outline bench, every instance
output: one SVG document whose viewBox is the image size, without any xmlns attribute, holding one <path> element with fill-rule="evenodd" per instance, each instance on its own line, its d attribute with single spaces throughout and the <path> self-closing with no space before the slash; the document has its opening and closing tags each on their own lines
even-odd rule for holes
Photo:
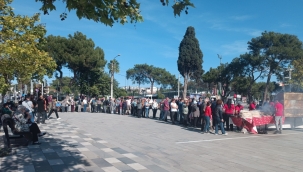
<svg viewBox="0 0 303 172">
<path fill-rule="evenodd" d="M 16 132 L 15 127 L 15 123 L 13 119 L 11 118 L 6 118 L 2 120 L 2 124 L 5 135 L 5 137 L 7 141 L 7 147 L 10 148 L 10 140 L 13 139 L 17 139 L 26 138 L 26 140 L 27 140 L 25 145 L 27 145 L 30 140 L 32 140 L 32 133 L 30 132 Z M 13 135 L 10 135 L 8 130 L 8 126 L 11 130 Z"/>
</svg>

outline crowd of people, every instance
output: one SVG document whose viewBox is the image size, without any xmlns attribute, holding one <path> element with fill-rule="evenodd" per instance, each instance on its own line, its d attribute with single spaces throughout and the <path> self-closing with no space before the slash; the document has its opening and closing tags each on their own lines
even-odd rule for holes
<svg viewBox="0 0 303 172">
<path fill-rule="evenodd" d="M 29 95 L 20 100 L 17 107 L 13 102 L 9 101 L 3 105 L 1 121 L 6 116 L 2 114 L 13 116 L 18 130 L 34 132 L 36 136 L 42 136 L 46 133 L 41 133 L 37 124 L 45 124 L 45 121 L 51 117 L 54 112 L 58 120 L 62 119 L 58 116 L 58 112 L 80 112 L 103 113 L 109 113 L 123 115 L 132 115 L 139 118 L 151 118 L 168 122 L 168 117 L 173 125 L 179 124 L 185 127 L 190 126 L 196 128 L 201 128 L 201 133 L 211 133 L 218 135 L 219 130 L 221 130 L 222 135 L 227 135 L 227 131 L 233 131 L 234 127 L 232 123 L 231 117 L 240 117 L 240 113 L 244 108 L 241 101 L 236 102 L 229 97 L 225 103 L 219 99 L 199 98 L 198 100 L 194 98 L 185 98 L 171 99 L 167 98 L 160 101 L 154 100 L 150 98 L 140 98 L 136 99 L 128 98 L 99 98 L 93 97 L 89 99 L 85 96 L 80 96 L 78 100 L 68 96 L 64 100 L 59 101 L 51 95 L 47 96 L 41 96 L 37 99 L 33 96 Z M 262 106 L 275 116 L 276 126 L 277 131 L 274 133 L 282 133 L 282 126 L 283 106 L 278 100 L 274 103 L 268 100 Z M 257 110 L 257 103 L 254 101 L 249 104 L 249 110 Z M 235 130 L 238 132 L 242 131 L 244 122 L 242 126 L 237 126 Z M 33 142 L 35 144 L 39 144 L 37 137 L 34 137 Z M 157 117 L 158 110 L 161 114 Z M 150 110 L 152 113 L 150 116 Z"/>
</svg>

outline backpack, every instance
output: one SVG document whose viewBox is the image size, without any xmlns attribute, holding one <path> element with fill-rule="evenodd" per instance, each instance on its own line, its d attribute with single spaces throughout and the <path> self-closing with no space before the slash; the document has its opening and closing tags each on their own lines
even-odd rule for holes
<svg viewBox="0 0 303 172">
<path fill-rule="evenodd" d="M 56 102 L 56 107 L 61 107 L 61 103 L 60 102 Z"/>
</svg>

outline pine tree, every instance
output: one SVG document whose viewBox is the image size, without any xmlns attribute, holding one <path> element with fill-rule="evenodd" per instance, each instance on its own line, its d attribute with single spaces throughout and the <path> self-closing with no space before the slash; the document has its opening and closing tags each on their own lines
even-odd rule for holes
<svg viewBox="0 0 303 172">
<path fill-rule="evenodd" d="M 202 67 L 203 59 L 203 54 L 200 48 L 199 43 L 199 42 L 195 36 L 195 31 L 194 27 L 189 26 L 187 29 L 183 39 L 180 44 L 179 49 L 179 55 L 177 63 L 178 65 L 178 69 L 180 73 L 184 78 L 184 87 L 183 96 L 185 99 L 187 92 L 187 84 L 190 79 L 197 79 L 202 76 L 203 72 Z"/>
</svg>

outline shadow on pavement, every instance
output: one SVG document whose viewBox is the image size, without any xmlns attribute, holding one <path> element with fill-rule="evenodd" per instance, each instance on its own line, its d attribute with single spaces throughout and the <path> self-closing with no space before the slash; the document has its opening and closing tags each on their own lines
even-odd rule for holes
<svg viewBox="0 0 303 172">
<path fill-rule="evenodd" d="M 50 134 L 45 135 L 45 137 L 40 137 L 39 140 L 42 143 L 39 145 L 33 145 L 23 146 L 17 142 L 12 142 L 12 150 L 8 156 L 0 157 L 0 171 L 8 172 L 9 171 L 46 171 L 50 172 L 52 171 L 56 172 L 73 171 L 87 171 L 83 168 L 86 166 L 90 166 L 92 165 L 81 153 L 77 148 L 84 148 L 84 146 L 78 143 L 72 143 L 61 139 L 55 138 L 51 138 L 56 135 Z M 4 144 L 3 139 L 1 139 L 1 144 Z"/>
</svg>

